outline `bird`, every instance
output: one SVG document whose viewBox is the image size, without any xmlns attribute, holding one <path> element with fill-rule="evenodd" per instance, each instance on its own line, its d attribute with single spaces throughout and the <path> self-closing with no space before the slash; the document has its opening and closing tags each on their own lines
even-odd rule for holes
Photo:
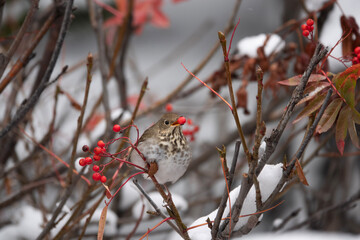
<svg viewBox="0 0 360 240">
<path fill-rule="evenodd" d="M 129 155 L 129 160 L 133 163 L 144 168 L 155 165 L 154 175 L 159 184 L 164 184 L 169 182 L 174 183 L 187 171 L 191 158 L 191 151 L 187 140 L 182 133 L 182 125 L 186 122 L 186 118 L 175 113 L 165 113 L 155 124 L 146 129 L 135 145 L 137 149 L 136 151 L 133 147 Z M 139 155 L 139 151 L 143 156 L 143 157 Z M 148 164 L 145 163 L 144 159 L 145 159 Z M 150 168 L 148 173 L 150 174 Z"/>
</svg>

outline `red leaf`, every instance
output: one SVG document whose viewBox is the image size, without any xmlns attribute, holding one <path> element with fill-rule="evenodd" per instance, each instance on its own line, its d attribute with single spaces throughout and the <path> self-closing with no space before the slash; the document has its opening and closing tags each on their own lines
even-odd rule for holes
<svg viewBox="0 0 360 240">
<path fill-rule="evenodd" d="M 344 148 L 346 135 L 347 135 L 348 123 L 348 119 L 350 112 L 351 109 L 347 106 L 340 111 L 339 117 L 336 124 L 335 134 L 335 138 L 337 146 L 338 149 L 341 155 L 343 155 Z"/>
<path fill-rule="evenodd" d="M 320 120 L 316 129 L 316 132 L 320 134 L 321 133 L 328 131 L 333 125 L 340 110 L 343 103 L 342 99 L 340 98 L 336 98 L 329 104 L 325 110 L 323 115 Z"/>
<path fill-rule="evenodd" d="M 356 64 L 348 68 L 343 72 L 339 74 L 335 75 L 334 80 L 333 79 L 336 88 L 344 99 L 345 99 L 347 104 L 351 107 L 355 107 L 355 88 L 357 79 L 360 77 L 360 64 Z"/>
<path fill-rule="evenodd" d="M 352 112 L 352 117 L 355 123 L 360 124 L 360 113 L 354 108 L 350 109 L 352 110 L 351 114 Z"/>
<path fill-rule="evenodd" d="M 344 140 L 338 140 L 336 143 L 338 149 L 341 155 L 343 155 L 344 150 L 345 142 Z"/>
<path fill-rule="evenodd" d="M 153 15 L 151 21 L 151 23 L 155 26 L 162 28 L 166 28 L 170 26 L 170 22 L 168 18 L 159 10 L 161 9 L 154 9 Z"/>
<path fill-rule="evenodd" d="M 348 118 L 348 127 L 349 135 L 351 140 L 355 147 L 360 148 L 359 141 L 359 140 L 356 129 L 355 124 L 355 122 L 350 118 Z"/>
</svg>

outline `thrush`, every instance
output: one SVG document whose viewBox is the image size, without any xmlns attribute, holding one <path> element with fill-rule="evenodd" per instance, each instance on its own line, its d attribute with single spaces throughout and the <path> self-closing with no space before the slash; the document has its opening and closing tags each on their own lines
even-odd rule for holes
<svg viewBox="0 0 360 240">
<path fill-rule="evenodd" d="M 191 156 L 190 148 L 186 138 L 183 135 L 181 127 L 185 123 L 185 118 L 175 113 L 167 113 L 162 116 L 160 120 L 146 130 L 145 131 L 138 141 L 137 150 L 132 149 L 129 160 L 133 163 L 142 167 L 146 168 L 147 165 L 145 161 L 150 165 L 157 164 L 157 171 L 153 173 L 158 182 L 162 184 L 169 182 L 175 183 L 185 172 L 190 162 Z M 140 152 L 144 158 L 138 153 Z"/>
</svg>

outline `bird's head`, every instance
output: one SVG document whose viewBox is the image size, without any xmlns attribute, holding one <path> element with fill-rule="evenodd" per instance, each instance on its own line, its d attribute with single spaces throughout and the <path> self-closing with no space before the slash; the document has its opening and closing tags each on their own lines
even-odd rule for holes
<svg viewBox="0 0 360 240">
<path fill-rule="evenodd" d="M 181 127 L 186 122 L 186 118 L 175 113 L 165 113 L 157 123 L 159 126 L 160 130 L 165 131 L 170 131 L 175 128 L 177 127 Z"/>
</svg>

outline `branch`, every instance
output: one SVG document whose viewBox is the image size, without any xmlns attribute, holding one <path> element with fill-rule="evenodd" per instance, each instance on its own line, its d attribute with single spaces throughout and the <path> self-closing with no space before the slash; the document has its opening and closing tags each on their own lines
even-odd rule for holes
<svg viewBox="0 0 360 240">
<path fill-rule="evenodd" d="M 215 239 L 219 230 L 219 226 L 226 206 L 226 204 L 228 197 L 228 190 L 225 184 L 225 188 L 223 193 L 221 199 L 218 209 L 217 214 L 214 220 L 213 226 L 211 230 L 211 234 L 213 239 Z M 230 189 L 233 181 L 234 175 L 234 174 L 238 157 L 241 143 L 240 141 L 236 141 L 235 150 L 229 174 L 228 185 Z"/>
<path fill-rule="evenodd" d="M 351 204 L 352 203 L 360 200 L 360 191 L 359 191 L 356 193 L 346 201 L 320 210 L 313 214 L 308 218 L 305 220 L 285 230 L 286 231 L 294 230 L 300 228 L 305 225 L 320 217 L 322 215 L 328 212 L 339 210 L 344 211 L 344 208 Z"/>
<path fill-rule="evenodd" d="M 161 107 L 165 104 L 169 102 L 177 96 L 185 86 L 187 86 L 193 78 L 192 76 L 188 76 L 172 91 L 164 98 L 160 100 L 153 105 L 147 109 L 141 112 L 139 115 L 144 115 L 157 109 Z M 196 75 L 204 68 L 214 55 L 217 51 L 220 44 L 219 42 L 216 42 L 209 52 L 200 63 L 196 66 L 194 70 L 190 71 L 195 75 Z M 241 1 L 242 0 L 237 0 L 233 9 L 233 11 L 230 17 L 227 25 L 224 29 L 223 31 L 225 35 L 229 34 L 230 32 L 233 28 L 236 15 L 240 7 Z M 123 124 L 128 126 L 129 121 Z"/>
<path fill-rule="evenodd" d="M 109 100 L 109 95 L 107 87 L 108 77 L 107 78 L 106 57 L 106 53 L 105 40 L 103 28 L 103 23 L 102 10 L 99 6 L 95 6 L 94 2 L 90 1 L 89 2 L 90 11 L 89 9 L 91 23 L 94 30 L 96 34 L 98 47 L 99 57 L 99 64 L 101 76 L 102 84 L 102 101 L 104 108 L 105 113 L 106 127 L 104 135 L 104 139 L 107 139 L 111 131 L 111 125 L 112 121 L 111 120 Z M 92 16 L 93 13 L 96 16 Z"/>
<path fill-rule="evenodd" d="M 133 182 L 135 185 L 140 191 L 143 195 L 148 201 L 159 215 L 160 216 L 164 219 L 168 218 L 167 217 L 155 203 L 145 191 L 135 178 L 133 178 Z M 167 221 L 167 222 L 178 234 L 182 236 L 182 234 L 179 230 L 176 225 L 172 224 L 174 223 L 170 221 Z"/>
<path fill-rule="evenodd" d="M 132 23 L 133 15 L 134 1 L 130 0 L 127 0 L 127 14 L 124 20 L 124 23 L 119 32 L 118 41 L 121 47 L 118 66 L 114 69 L 113 66 L 115 66 L 116 54 L 116 50 L 111 63 L 110 74 L 112 74 L 113 69 L 115 74 L 116 79 L 117 78 L 120 97 L 120 104 L 124 111 L 128 108 L 127 100 L 127 96 L 125 70 L 125 58 L 127 53 L 129 42 L 132 32 Z"/>
<path fill-rule="evenodd" d="M 2 56 L 3 60 L 3 61 L 0 65 L 0 78 L 1 78 L 10 60 L 19 46 L 21 42 L 24 38 L 25 33 L 27 32 L 33 19 L 33 17 L 34 13 L 38 10 L 38 6 L 39 0 L 32 0 L 30 8 L 20 29 L 16 36 L 15 40 L 12 43 L 6 54 Z M 5 1 L 0 3 L 1 11 L 2 11 Z M 0 14 L 0 18 L 2 18 L 2 14 Z"/>
<path fill-rule="evenodd" d="M 81 109 L 81 111 L 77 121 L 77 126 L 75 134 L 73 141 L 72 151 L 70 159 L 70 167 L 68 173 L 68 180 L 70 184 L 71 182 L 72 177 L 71 177 L 73 169 L 75 168 L 75 156 L 77 151 L 77 147 L 78 141 L 82 128 L 83 120 L 87 103 L 89 92 L 90 87 L 92 79 L 91 71 L 92 71 L 93 62 L 93 58 L 91 53 L 89 53 L 87 59 L 88 63 L 87 64 L 87 75 L 85 91 L 83 102 Z"/>
<path fill-rule="evenodd" d="M 300 158 L 301 157 L 315 130 L 317 125 L 321 118 L 326 108 L 332 94 L 332 89 L 329 89 L 329 90 L 323 104 L 319 111 L 319 112 L 316 117 L 314 122 L 310 128 L 305 139 L 300 147 L 298 151 L 292 159 L 292 160 L 283 173 L 282 177 L 279 181 L 277 185 L 269 197 L 264 203 L 261 210 L 267 209 L 274 201 L 276 199 L 277 195 L 283 187 L 285 183 L 289 180 L 291 173 L 295 165 L 296 160 Z M 243 226 L 243 228 L 236 232 L 234 232 L 234 235 L 241 235 L 248 234 L 252 229 L 252 223 L 248 221 L 248 223 Z M 257 219 L 260 217 L 260 213 L 255 216 Z"/>
<path fill-rule="evenodd" d="M 47 223 L 45 227 L 38 237 L 37 236 L 36 240 L 40 240 L 45 238 L 45 237 L 55 225 L 55 223 L 56 219 L 61 212 L 66 202 L 72 193 L 74 188 L 75 188 L 76 184 L 80 178 L 80 177 L 85 169 L 84 167 L 79 175 L 75 175 L 74 179 L 72 183 L 66 190 L 64 195 L 56 208 L 52 214 L 52 216 L 48 223 Z"/>
<path fill-rule="evenodd" d="M 230 67 L 228 56 L 229 53 L 227 52 L 226 45 L 226 39 L 225 35 L 221 32 L 218 32 L 218 35 L 223 51 L 225 70 L 228 88 L 229 88 L 229 92 L 232 106 L 231 111 L 233 115 L 242 143 L 245 154 L 247 158 L 249 164 L 252 158 L 252 157 L 247 145 L 245 138 L 240 121 L 237 110 L 237 106 L 236 103 L 233 89 L 232 84 L 232 80 L 231 76 Z M 229 47 L 230 49 L 230 44 Z"/>
<path fill-rule="evenodd" d="M 327 48 L 323 48 L 323 45 L 319 43 L 316 47 L 314 54 L 310 62 L 301 79 L 300 83 L 294 90 L 291 98 L 289 102 L 286 107 L 281 119 L 278 124 L 276 128 L 272 132 L 270 137 L 265 139 L 266 145 L 265 153 L 261 157 L 259 164 L 256 170 L 256 173 L 258 176 L 262 169 L 269 159 L 273 152 L 274 152 L 286 126 L 294 110 L 295 105 L 302 99 L 304 90 L 309 78 L 315 67 L 327 53 Z"/>
<path fill-rule="evenodd" d="M 319 43 L 316 48 L 313 56 L 308 67 L 304 73 L 301 80 L 300 84 L 296 87 L 288 104 L 276 129 L 273 130 L 269 138 L 265 139 L 266 143 L 266 147 L 265 152 L 262 156 L 258 165 L 256 169 L 256 176 L 258 176 L 268 160 L 276 148 L 280 138 L 294 110 L 295 105 L 300 101 L 303 95 L 304 90 L 308 80 L 312 72 L 315 67 L 327 53 L 327 49 L 321 49 L 324 47 Z M 232 221 L 231 226 L 234 227 L 238 220 L 242 207 L 244 201 L 253 184 L 253 179 L 246 176 L 242 180 L 241 187 L 238 198 L 236 200 L 234 210 L 231 221 Z M 222 237 L 227 237 L 230 233 L 229 225 L 229 220 L 224 221 L 221 227 L 221 233 Z M 272 201 L 268 201 L 269 199 L 263 204 L 262 209 L 266 209 Z M 249 219 L 248 223 L 251 224 L 254 222 Z"/>
<path fill-rule="evenodd" d="M 31 96 L 26 103 L 19 107 L 10 123 L 0 131 L 0 139 L 4 137 L 12 128 L 16 126 L 35 105 L 39 99 L 42 93 L 46 87 L 54 68 L 65 38 L 67 32 L 71 21 L 71 17 L 73 2 L 73 0 L 66 1 L 66 7 L 62 24 L 55 48 L 50 61 L 47 68 L 42 80 L 39 86 L 36 90 Z M 63 5 L 59 7 L 64 7 Z"/>
</svg>

